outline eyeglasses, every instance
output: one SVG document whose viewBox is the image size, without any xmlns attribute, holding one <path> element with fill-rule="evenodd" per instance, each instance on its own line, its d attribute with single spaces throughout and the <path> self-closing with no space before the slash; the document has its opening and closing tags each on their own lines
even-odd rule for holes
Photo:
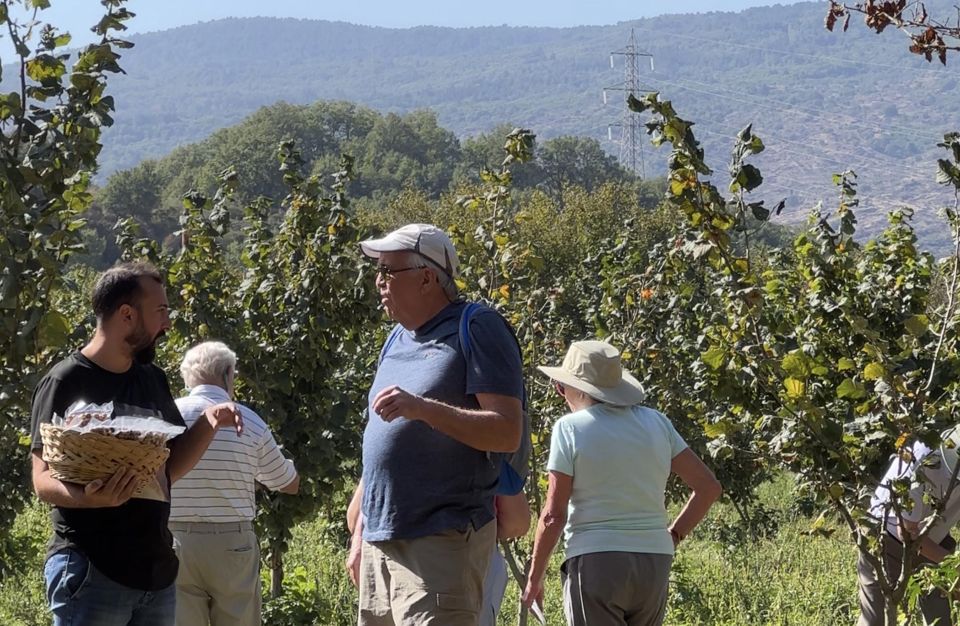
<svg viewBox="0 0 960 626">
<path fill-rule="evenodd" d="M 376 269 L 377 276 L 382 278 L 387 282 L 391 281 L 397 274 L 408 271 L 420 269 L 425 269 L 422 265 L 393 269 L 383 265 L 379 265 Z"/>
</svg>

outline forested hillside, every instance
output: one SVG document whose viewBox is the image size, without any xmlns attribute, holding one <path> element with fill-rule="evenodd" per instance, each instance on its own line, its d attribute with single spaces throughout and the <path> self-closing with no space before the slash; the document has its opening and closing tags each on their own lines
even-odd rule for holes
<svg viewBox="0 0 960 626">
<path fill-rule="evenodd" d="M 906 203 L 918 206 L 918 229 L 927 244 L 939 250 L 945 242 L 935 208 L 947 201 L 934 182 L 936 143 L 960 122 L 960 87 L 956 63 L 942 69 L 861 27 L 834 34 L 823 29 L 825 3 L 812 2 L 727 13 L 664 16 L 614 25 L 562 29 L 498 27 L 386 29 L 327 22 L 286 19 L 230 19 L 131 37 L 136 46 L 124 52 L 122 63 L 127 72 L 110 85 L 118 103 L 115 125 L 105 132 L 100 176 L 158 157 L 242 120 L 260 107 L 281 101 L 304 105 L 321 99 L 350 101 L 386 113 L 431 108 L 441 126 L 462 139 L 507 122 L 532 129 L 542 139 L 564 135 L 592 136 L 613 154 L 618 148 L 607 140 L 607 125 L 622 116 L 615 92 L 604 106 L 601 89 L 623 81 L 622 57 L 611 70 L 608 53 L 624 47 L 634 27 L 640 48 L 654 55 L 654 71 L 641 64 L 642 86 L 660 90 L 686 117 L 696 121 L 712 166 L 724 169 L 733 135 L 750 121 L 769 149 L 758 159 L 767 179 L 761 194 L 771 200 L 787 197 L 786 220 L 800 220 L 818 200 L 834 201 L 830 175 L 851 167 L 857 171 L 865 206 L 860 218 L 864 233 L 876 232 L 887 210 Z M 645 146 L 646 176 L 663 173 L 665 158 Z M 951 12 L 949 0 L 926 3 L 931 14 Z"/>
<path fill-rule="evenodd" d="M 498 167 L 503 158 L 503 142 L 511 128 L 508 124 L 461 140 L 451 131 L 440 126 L 435 113 L 427 110 L 385 114 L 347 102 L 322 101 L 309 105 L 278 104 L 263 108 L 236 125 L 219 131 L 202 141 L 178 148 L 160 160 L 148 159 L 132 168 L 114 173 L 98 191 L 87 215 L 87 262 L 100 266 L 112 263 L 116 257 L 113 227 L 119 217 L 133 218 L 151 239 L 177 245 L 171 238 L 178 229 L 185 191 L 213 192 L 221 173 L 230 168 L 236 175 L 236 197 L 243 203 L 262 197 L 282 199 L 288 192 L 277 158 L 277 146 L 291 137 L 307 168 L 328 185 L 343 153 L 353 157 L 353 177 L 346 190 L 363 212 L 379 213 L 395 202 L 416 203 L 439 199 L 442 193 L 459 194 L 477 182 L 481 169 Z M 626 170 L 591 137 L 560 136 L 538 142 L 534 161 L 516 165 L 512 180 L 518 191 L 541 194 L 561 211 L 569 193 L 593 192 L 606 182 L 628 189 L 639 204 L 652 209 L 660 200 L 663 190 L 660 180 L 643 182 Z"/>
</svg>

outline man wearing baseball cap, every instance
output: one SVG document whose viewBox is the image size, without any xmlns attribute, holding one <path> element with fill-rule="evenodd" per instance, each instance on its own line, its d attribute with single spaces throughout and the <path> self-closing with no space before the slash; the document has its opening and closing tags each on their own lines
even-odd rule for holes
<svg viewBox="0 0 960 626">
<path fill-rule="evenodd" d="M 447 626 L 477 626 L 481 606 L 482 584 L 497 535 L 494 501 L 500 470 L 498 454 L 517 450 L 521 437 L 524 393 L 521 356 L 510 326 L 497 312 L 485 307 L 467 319 L 468 353 L 462 347 L 460 325 L 466 302 L 459 298 L 457 285 L 458 261 L 454 246 L 445 232 L 429 224 L 409 224 L 377 239 L 361 242 L 362 251 L 377 262 L 377 285 L 386 314 L 397 323 L 381 350 L 379 365 L 369 393 L 368 418 L 363 440 L 363 472 L 356 496 L 361 502 L 362 515 L 355 528 L 348 565 L 351 578 L 360 589 L 358 624 L 362 626 L 440 624 Z"/>
</svg>

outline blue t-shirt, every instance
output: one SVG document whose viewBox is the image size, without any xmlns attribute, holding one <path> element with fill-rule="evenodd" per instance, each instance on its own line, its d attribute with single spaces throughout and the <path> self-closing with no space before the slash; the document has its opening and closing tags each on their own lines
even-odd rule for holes
<svg viewBox="0 0 960 626">
<path fill-rule="evenodd" d="M 475 449 L 447 436 L 420 421 L 398 418 L 388 424 L 372 410 L 372 401 L 382 389 L 396 384 L 406 391 L 470 410 L 479 408 L 475 393 L 501 394 L 523 400 L 524 394 L 521 354 L 507 322 L 493 310 L 483 310 L 470 317 L 470 363 L 466 362 L 460 347 L 459 324 L 465 302 L 453 302 L 414 332 L 399 327 L 396 337 L 386 345 L 368 398 L 368 419 L 363 438 L 363 538 L 369 542 L 422 537 L 449 530 L 478 529 L 495 518 L 493 504 L 502 456 Z"/>
</svg>

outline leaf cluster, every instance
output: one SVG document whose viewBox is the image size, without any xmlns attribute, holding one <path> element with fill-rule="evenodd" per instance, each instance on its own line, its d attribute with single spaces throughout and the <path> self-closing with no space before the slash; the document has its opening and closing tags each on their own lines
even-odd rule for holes
<svg viewBox="0 0 960 626">
<path fill-rule="evenodd" d="M 49 2 L 8 0 L 0 1 L 0 29 L 11 40 L 17 61 L 3 70 L 17 72 L 12 91 L 0 92 L 0 233 L 0 408 L 0 528 L 8 529 L 30 492 L 26 483 L 29 406 L 32 389 L 53 357 L 75 336 L 56 292 L 75 285 L 64 270 L 69 260 L 81 247 L 82 212 L 91 204 L 90 182 L 101 146 L 101 129 L 112 124 L 113 99 L 105 93 L 107 77 L 120 72 L 118 51 L 129 45 L 113 35 L 131 15 L 120 0 L 104 1 L 105 14 L 97 28 L 101 40 L 79 51 L 71 67 L 67 68 L 70 55 L 61 51 L 70 38 L 36 18 Z M 6 537 L 0 534 L 0 576 L 5 559 Z"/>
</svg>

